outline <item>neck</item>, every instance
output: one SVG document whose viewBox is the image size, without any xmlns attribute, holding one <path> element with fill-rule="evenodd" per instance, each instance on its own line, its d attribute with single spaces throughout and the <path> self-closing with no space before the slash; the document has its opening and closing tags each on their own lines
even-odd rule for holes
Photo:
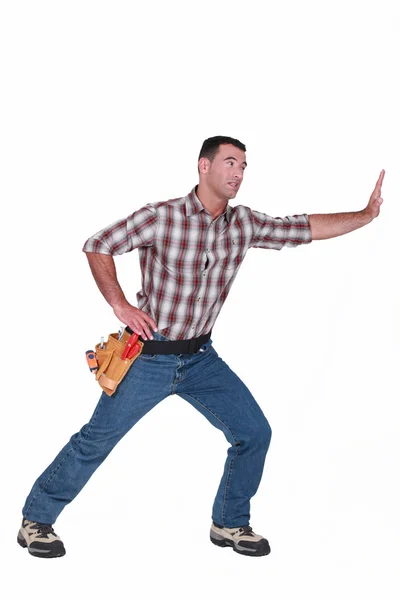
<svg viewBox="0 0 400 600">
<path fill-rule="evenodd" d="M 199 183 L 196 190 L 196 194 L 202 204 L 212 217 L 214 219 L 220 215 L 225 212 L 228 203 L 227 199 L 222 198 L 216 195 L 213 191 L 206 187 L 204 183 Z"/>
</svg>

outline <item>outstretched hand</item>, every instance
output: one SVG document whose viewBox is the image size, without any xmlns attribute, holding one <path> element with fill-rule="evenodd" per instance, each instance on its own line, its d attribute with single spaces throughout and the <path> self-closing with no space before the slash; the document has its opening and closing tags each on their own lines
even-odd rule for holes
<svg viewBox="0 0 400 600">
<path fill-rule="evenodd" d="M 385 170 L 382 170 L 377 181 L 375 188 L 372 193 L 369 201 L 365 211 L 367 213 L 371 216 L 372 219 L 377 217 L 380 212 L 380 207 L 384 199 L 381 196 L 381 190 L 384 177 L 385 173 Z"/>
</svg>

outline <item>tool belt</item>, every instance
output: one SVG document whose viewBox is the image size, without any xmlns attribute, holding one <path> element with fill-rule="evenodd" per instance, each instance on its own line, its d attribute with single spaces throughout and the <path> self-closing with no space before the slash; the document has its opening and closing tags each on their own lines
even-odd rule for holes
<svg viewBox="0 0 400 600">
<path fill-rule="evenodd" d="M 210 339 L 211 331 L 207 334 L 187 340 L 171 340 L 165 341 L 151 340 L 141 341 L 128 325 L 121 334 L 115 333 L 110 334 L 107 342 L 96 344 L 95 351 L 87 350 L 86 356 L 90 371 L 94 373 L 97 381 L 107 395 L 112 396 L 134 362 L 141 353 L 146 354 L 190 354 L 197 353 L 204 344 Z"/>
<path fill-rule="evenodd" d="M 87 357 L 90 370 L 95 373 L 96 380 L 107 395 L 111 396 L 116 391 L 117 387 L 124 377 L 133 363 L 141 353 L 143 348 L 143 342 L 139 340 L 135 341 L 136 346 L 134 356 L 125 356 L 127 347 L 127 343 L 131 336 L 131 334 L 125 330 L 119 340 L 119 333 L 111 333 L 108 338 L 108 341 L 103 344 L 97 344 L 94 351 L 87 351 Z M 93 367 L 88 356 L 93 356 Z"/>
</svg>

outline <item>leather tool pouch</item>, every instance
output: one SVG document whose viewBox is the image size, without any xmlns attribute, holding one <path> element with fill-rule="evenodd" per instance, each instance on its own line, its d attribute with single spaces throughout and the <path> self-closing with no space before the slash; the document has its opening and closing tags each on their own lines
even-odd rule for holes
<svg viewBox="0 0 400 600">
<path fill-rule="evenodd" d="M 111 333 L 103 349 L 100 344 L 95 345 L 95 350 L 99 367 L 96 373 L 96 379 L 101 387 L 107 395 L 111 396 L 116 391 L 117 387 L 128 371 L 133 363 L 143 350 L 143 342 L 137 341 L 140 347 L 140 351 L 131 359 L 121 359 L 126 343 L 130 336 L 128 332 L 124 331 L 122 339 L 118 342 L 118 333 Z"/>
</svg>

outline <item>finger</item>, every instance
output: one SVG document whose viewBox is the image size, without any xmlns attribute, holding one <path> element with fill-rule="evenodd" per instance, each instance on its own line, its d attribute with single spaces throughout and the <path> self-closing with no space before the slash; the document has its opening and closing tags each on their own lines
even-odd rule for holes
<svg viewBox="0 0 400 600">
<path fill-rule="evenodd" d="M 138 313 L 135 317 L 139 333 L 144 340 L 146 340 L 149 338 L 153 339 L 150 331 L 145 320 L 144 321 L 143 314 L 145 313 Z"/>
<path fill-rule="evenodd" d="M 132 330 L 139 335 L 143 335 L 143 333 L 144 333 L 142 328 L 138 321 L 139 320 L 133 320 L 132 318 L 129 322 L 129 325 Z"/>
<path fill-rule="evenodd" d="M 134 311 L 134 317 L 132 320 L 134 323 L 136 327 L 135 333 L 137 333 L 145 339 L 147 339 L 144 326 L 145 324 L 143 317 L 144 313 L 139 309 L 135 308 Z"/>
<path fill-rule="evenodd" d="M 145 336 L 148 336 L 143 339 L 147 339 L 147 337 L 151 339 L 153 339 L 153 336 L 144 318 L 142 318 L 141 323 L 141 325 L 144 331 Z"/>
<path fill-rule="evenodd" d="M 157 325 L 153 319 L 148 315 L 145 313 L 143 313 L 144 317 L 144 318 L 151 327 L 152 330 L 154 331 L 158 331 Z"/>
<path fill-rule="evenodd" d="M 383 169 L 380 173 L 379 177 L 378 179 L 374 190 L 373 193 L 374 197 L 376 195 L 380 196 L 381 188 L 383 181 L 385 173 L 385 172 Z"/>
</svg>

